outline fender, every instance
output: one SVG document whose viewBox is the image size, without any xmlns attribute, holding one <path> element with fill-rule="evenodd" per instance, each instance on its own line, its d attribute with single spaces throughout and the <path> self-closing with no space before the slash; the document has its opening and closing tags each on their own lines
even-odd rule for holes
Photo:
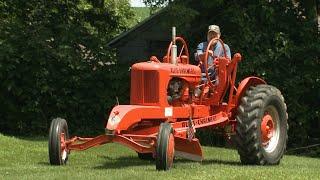
<svg viewBox="0 0 320 180">
<path fill-rule="evenodd" d="M 182 118 L 190 118 L 190 106 L 179 107 L 175 107 L 169 106 L 170 107 L 153 106 L 131 105 L 116 105 L 112 110 L 109 116 L 106 128 L 108 130 L 119 132 L 123 130 L 127 130 L 133 125 L 139 122 L 143 119 L 156 120 L 162 119 L 163 120 Z M 199 106 L 194 106 L 193 118 L 199 118 L 209 116 L 210 108 L 207 106 L 201 105 L 197 105 Z"/>
<path fill-rule="evenodd" d="M 111 130 L 115 130 L 119 132 L 122 130 L 126 130 L 132 125 L 138 122 L 143 118 L 153 119 L 160 118 L 164 118 L 163 108 L 156 106 L 150 106 L 130 105 L 119 105 L 114 107 L 110 113 L 108 121 L 106 127 L 106 129 Z"/>
<path fill-rule="evenodd" d="M 239 104 L 241 99 L 246 91 L 250 86 L 255 86 L 261 84 L 267 84 L 264 80 L 258 77 L 250 76 L 252 77 L 248 77 L 241 81 L 239 85 L 237 90 L 235 104 L 237 108 Z"/>
</svg>

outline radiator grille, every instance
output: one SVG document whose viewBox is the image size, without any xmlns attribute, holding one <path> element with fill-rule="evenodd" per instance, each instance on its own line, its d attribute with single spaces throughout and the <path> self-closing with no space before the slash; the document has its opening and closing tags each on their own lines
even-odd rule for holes
<svg viewBox="0 0 320 180">
<path fill-rule="evenodd" d="M 143 71 L 139 70 L 133 70 L 131 76 L 131 102 L 132 104 L 153 103 L 158 103 L 159 99 L 159 75 L 157 71 L 151 70 L 147 70 Z"/>
</svg>

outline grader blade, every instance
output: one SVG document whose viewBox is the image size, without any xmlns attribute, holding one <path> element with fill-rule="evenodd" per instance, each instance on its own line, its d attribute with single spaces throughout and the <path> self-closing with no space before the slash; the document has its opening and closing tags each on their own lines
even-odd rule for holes
<svg viewBox="0 0 320 180">
<path fill-rule="evenodd" d="M 203 156 L 201 146 L 198 139 L 196 138 L 195 138 L 190 141 L 188 139 L 177 137 L 175 137 L 175 154 L 177 157 L 181 157 L 187 159 L 195 161 L 201 161 L 203 160 Z"/>
</svg>

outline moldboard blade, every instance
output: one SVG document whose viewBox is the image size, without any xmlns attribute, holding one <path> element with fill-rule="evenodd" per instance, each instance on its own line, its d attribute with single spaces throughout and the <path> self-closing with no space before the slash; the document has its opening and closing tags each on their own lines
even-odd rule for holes
<svg viewBox="0 0 320 180">
<path fill-rule="evenodd" d="M 195 161 L 202 161 L 203 159 L 201 146 L 198 139 L 195 138 L 190 141 L 187 139 L 179 137 L 175 137 L 175 154 L 176 156 L 184 158 Z"/>
</svg>

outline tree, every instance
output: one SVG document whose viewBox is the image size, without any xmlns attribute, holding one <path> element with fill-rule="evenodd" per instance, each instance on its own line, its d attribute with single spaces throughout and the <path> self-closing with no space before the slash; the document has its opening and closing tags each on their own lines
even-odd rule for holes
<svg viewBox="0 0 320 180">
<path fill-rule="evenodd" d="M 61 116 L 68 119 L 72 127 L 83 127 L 92 130 L 102 127 L 102 121 L 106 113 L 106 109 L 113 104 L 117 92 L 122 92 L 118 82 L 112 83 L 109 81 L 127 77 L 120 73 L 115 76 L 119 71 L 113 51 L 107 47 L 107 42 L 127 28 L 127 22 L 133 15 L 127 0 L 102 0 L 98 1 L 88 0 L 64 1 L 39 1 L 35 0 L 25 1 L 16 0 L 8 1 L 0 0 L 0 13 L 0 92 L 0 132 L 22 133 L 22 134 L 47 132 L 48 127 L 52 117 Z"/>
<path fill-rule="evenodd" d="M 318 0 L 316 1 L 317 15 L 318 29 L 319 33 L 320 31 L 320 1 Z"/>
</svg>

